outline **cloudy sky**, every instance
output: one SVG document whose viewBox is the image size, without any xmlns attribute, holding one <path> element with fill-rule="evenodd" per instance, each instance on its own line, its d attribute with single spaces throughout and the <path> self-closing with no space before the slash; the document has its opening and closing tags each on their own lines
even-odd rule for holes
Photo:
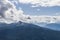
<svg viewBox="0 0 60 40">
<path fill-rule="evenodd" d="M 18 10 L 19 8 L 23 10 L 24 12 L 24 14 L 35 15 L 60 15 L 60 0 L 17 0 L 13 1 L 15 0 L 9 0 L 15 3 L 14 4 L 17 6 Z"/>
<path fill-rule="evenodd" d="M 48 22 L 56 22 L 56 21 L 60 22 L 59 19 L 60 21 L 59 17 L 60 19 L 60 0 L 0 0 L 0 22 L 11 23 L 20 21 L 31 22 L 47 22 L 48 19 Z M 46 15 L 47 15 L 47 16 L 46 17 Z M 31 18 L 28 18 L 29 17 Z M 46 18 L 47 18 L 47 19 L 46 20 Z M 36 21 L 36 19 L 37 19 L 37 20 Z"/>
</svg>

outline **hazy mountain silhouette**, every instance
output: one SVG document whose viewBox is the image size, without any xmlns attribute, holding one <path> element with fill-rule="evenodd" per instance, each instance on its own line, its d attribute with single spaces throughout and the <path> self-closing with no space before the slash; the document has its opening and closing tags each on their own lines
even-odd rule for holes
<svg viewBox="0 0 60 40">
<path fill-rule="evenodd" d="M 43 28 L 39 26 L 32 24 L 25 23 L 19 22 L 20 23 L 17 23 L 13 24 L 15 23 L 9 24 L 10 25 L 3 23 L 5 24 L 2 23 L 0 27 L 0 40 L 60 40 L 60 31 L 56 31 L 45 28 Z"/>
<path fill-rule="evenodd" d="M 47 24 L 46 26 L 47 28 L 55 30 L 60 31 L 60 23 L 50 23 L 52 24 Z"/>
</svg>

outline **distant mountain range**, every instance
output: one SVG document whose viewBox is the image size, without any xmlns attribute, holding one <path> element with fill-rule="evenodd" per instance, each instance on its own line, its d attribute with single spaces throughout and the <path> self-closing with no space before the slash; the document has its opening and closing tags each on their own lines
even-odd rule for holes
<svg viewBox="0 0 60 40">
<path fill-rule="evenodd" d="M 41 27 L 33 24 L 25 23 L 24 23 L 20 21 L 21 22 L 9 24 L 1 23 L 0 26 L 0 40 L 60 40 L 60 31 L 57 31 L 46 28 Z"/>
<path fill-rule="evenodd" d="M 50 29 L 60 31 L 60 23 L 50 23 L 52 24 L 47 24 L 46 27 Z"/>
</svg>

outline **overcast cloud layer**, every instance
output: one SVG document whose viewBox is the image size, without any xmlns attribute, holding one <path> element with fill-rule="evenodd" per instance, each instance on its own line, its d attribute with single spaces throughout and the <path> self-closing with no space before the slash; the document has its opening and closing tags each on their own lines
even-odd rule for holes
<svg viewBox="0 0 60 40">
<path fill-rule="evenodd" d="M 18 10 L 14 4 L 13 2 L 17 3 L 19 3 L 17 2 L 26 4 L 30 3 L 34 5 L 41 6 L 45 6 L 43 7 L 50 6 L 60 6 L 60 1 L 58 0 L 53 0 L 55 1 L 51 0 L 46 1 L 48 0 L 43 1 L 45 0 L 28 0 L 30 1 L 26 0 L 16 0 L 12 1 L 12 4 L 10 1 L 6 0 L 0 0 L 0 22 L 6 23 L 10 24 L 8 23 L 14 23 L 20 21 L 22 21 L 28 23 L 35 23 L 35 22 L 39 23 L 43 22 L 50 23 L 60 22 L 60 16 L 36 16 L 24 15 L 24 11 L 22 9 Z"/>
</svg>

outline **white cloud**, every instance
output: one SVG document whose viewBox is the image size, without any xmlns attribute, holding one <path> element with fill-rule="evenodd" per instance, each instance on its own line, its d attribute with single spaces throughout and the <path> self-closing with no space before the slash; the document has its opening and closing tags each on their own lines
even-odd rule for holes
<svg viewBox="0 0 60 40">
<path fill-rule="evenodd" d="M 60 0 L 19 0 L 20 3 L 27 4 L 33 4 L 32 7 L 34 7 L 37 6 L 35 7 L 40 6 L 46 7 L 49 6 L 47 7 L 56 6 L 60 6 Z M 33 6 L 34 4 L 35 6 Z"/>
<path fill-rule="evenodd" d="M 20 18 L 23 18 L 24 14 L 23 16 L 23 12 L 20 8 L 20 10 L 17 10 L 15 5 L 9 1 L 7 0 L 0 0 L 0 22 L 10 23 L 20 21 Z"/>
<path fill-rule="evenodd" d="M 60 23 L 60 16 L 29 16 L 31 19 L 26 22 L 33 23 Z"/>
<path fill-rule="evenodd" d="M 40 9 L 37 9 L 37 11 L 40 11 Z"/>
</svg>

